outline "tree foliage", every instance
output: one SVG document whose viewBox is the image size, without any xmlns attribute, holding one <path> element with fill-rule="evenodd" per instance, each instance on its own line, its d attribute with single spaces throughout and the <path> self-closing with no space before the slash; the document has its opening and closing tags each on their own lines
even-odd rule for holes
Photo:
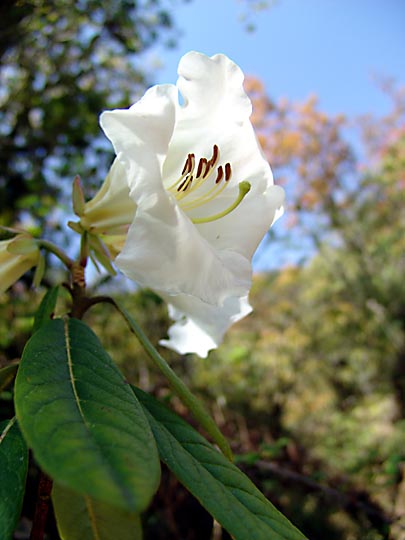
<svg viewBox="0 0 405 540">
<path fill-rule="evenodd" d="M 29 207 L 35 218 L 46 215 L 54 204 L 56 196 L 67 191 L 75 174 L 80 173 L 89 184 L 93 180 L 98 184 L 105 175 L 112 157 L 100 135 L 97 119 L 103 109 L 128 105 L 141 93 L 150 79 L 137 59 L 145 50 L 162 37 L 171 38 L 173 22 L 164 0 L 128 0 L 99 2 L 92 0 L 81 0 L 73 3 L 66 0 L 5 0 L 0 7 L 0 162 L 0 219 L 3 224 L 11 224 L 22 210 Z"/>
</svg>

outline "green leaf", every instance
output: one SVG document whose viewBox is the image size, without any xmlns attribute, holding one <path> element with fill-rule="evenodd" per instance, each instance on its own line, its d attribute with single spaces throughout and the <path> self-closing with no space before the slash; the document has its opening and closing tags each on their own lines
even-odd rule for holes
<svg viewBox="0 0 405 540">
<path fill-rule="evenodd" d="M 5 389 L 14 378 L 19 366 L 18 364 L 10 364 L 0 369 L 0 392 Z"/>
<path fill-rule="evenodd" d="M 58 285 L 48 290 L 44 296 L 39 306 L 35 316 L 32 333 L 34 333 L 40 328 L 42 324 L 46 323 L 51 317 L 54 311 L 56 305 L 59 289 Z"/>
<path fill-rule="evenodd" d="M 28 463 L 28 450 L 14 417 L 12 420 L 4 421 L 0 423 L 0 538 L 3 540 L 11 540 L 15 528 L 19 519 L 24 495 Z"/>
<path fill-rule="evenodd" d="M 154 439 L 142 408 L 130 388 L 94 333 L 81 321 L 74 319 L 67 320 L 55 319 L 42 326 L 29 340 L 24 350 L 15 384 L 15 400 L 16 412 L 22 431 L 40 466 L 58 483 L 73 490 L 129 511 L 141 511 L 148 505 L 159 483 L 160 465 Z"/>
<path fill-rule="evenodd" d="M 125 511 L 80 494 L 54 483 L 52 494 L 52 500 L 59 533 L 62 540 L 142 540 L 142 528 L 139 514 Z"/>
<path fill-rule="evenodd" d="M 243 473 L 205 440 L 202 436 L 183 420 L 152 397 L 137 388 L 132 388 L 144 407 L 157 443 L 161 459 L 172 471 L 179 480 L 236 540 L 304 540 L 305 536 L 301 533 L 275 508 Z"/>
</svg>

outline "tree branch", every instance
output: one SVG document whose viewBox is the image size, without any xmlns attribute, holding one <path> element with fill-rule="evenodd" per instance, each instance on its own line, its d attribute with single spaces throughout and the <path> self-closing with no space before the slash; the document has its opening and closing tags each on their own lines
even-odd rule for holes
<svg viewBox="0 0 405 540">
<path fill-rule="evenodd" d="M 372 523 L 391 524 L 393 519 L 386 514 L 377 504 L 369 499 L 369 495 L 363 491 L 353 489 L 347 493 L 326 485 L 321 484 L 309 477 L 295 471 L 290 470 L 273 463 L 259 460 L 255 462 L 254 466 L 263 471 L 267 471 L 283 480 L 300 484 L 306 487 L 311 491 L 317 491 L 340 506 L 350 513 L 354 510 L 361 511 L 369 518 Z"/>
<path fill-rule="evenodd" d="M 51 478 L 41 471 L 39 480 L 37 498 L 32 530 L 31 531 L 30 540 L 43 540 L 44 538 L 48 513 L 53 482 Z"/>
</svg>

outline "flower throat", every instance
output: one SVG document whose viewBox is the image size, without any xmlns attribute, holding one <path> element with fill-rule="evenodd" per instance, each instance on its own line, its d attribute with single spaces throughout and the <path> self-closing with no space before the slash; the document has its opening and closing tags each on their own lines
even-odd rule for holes
<svg viewBox="0 0 405 540">
<path fill-rule="evenodd" d="M 224 166 L 218 165 L 220 154 L 218 146 L 214 143 L 212 155 L 210 159 L 204 157 L 200 157 L 197 168 L 196 166 L 195 153 L 189 153 L 185 161 L 181 176 L 168 189 L 176 198 L 182 209 L 186 212 L 202 206 L 218 197 L 227 186 L 232 175 L 232 170 L 231 165 L 228 161 Z M 199 218 L 191 218 L 191 221 L 196 224 L 212 222 L 226 216 L 238 206 L 249 191 L 251 187 L 250 182 L 244 181 L 239 183 L 239 192 L 237 197 L 234 202 L 223 211 L 213 215 Z M 206 184 L 208 180 L 212 181 L 214 171 L 216 175 L 211 187 Z M 201 194 L 196 193 L 197 189 Z M 190 197 L 191 193 L 195 195 Z"/>
</svg>

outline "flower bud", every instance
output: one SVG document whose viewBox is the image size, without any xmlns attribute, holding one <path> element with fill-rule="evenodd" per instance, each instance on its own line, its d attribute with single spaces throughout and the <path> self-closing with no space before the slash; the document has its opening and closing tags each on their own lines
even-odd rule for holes
<svg viewBox="0 0 405 540">
<path fill-rule="evenodd" d="M 73 183 L 72 192 L 72 201 L 74 213 L 79 217 L 83 216 L 85 209 L 85 200 L 81 182 L 80 177 L 77 175 L 74 179 Z"/>
<path fill-rule="evenodd" d="M 104 182 L 94 198 L 86 203 L 82 199 L 82 193 L 79 181 L 75 178 L 73 196 L 75 213 L 80 217 L 80 222 L 68 222 L 69 227 L 81 235 L 88 235 L 87 242 L 90 250 L 89 254 L 93 262 L 98 261 L 111 273 L 116 274 L 111 263 L 123 248 L 129 227 L 133 220 L 136 212 L 136 205 L 129 195 L 129 189 L 123 165 L 117 160 L 115 160 Z"/>
</svg>

